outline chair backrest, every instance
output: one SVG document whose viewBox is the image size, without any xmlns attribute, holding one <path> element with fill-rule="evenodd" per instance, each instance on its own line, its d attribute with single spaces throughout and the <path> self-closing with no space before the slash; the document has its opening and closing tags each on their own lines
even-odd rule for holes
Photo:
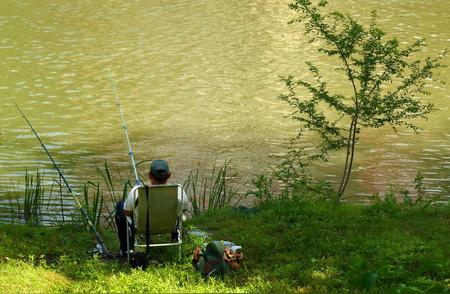
<svg viewBox="0 0 450 294">
<path fill-rule="evenodd" d="M 160 185 L 156 186 L 148 186 L 148 202 L 146 195 L 145 187 L 138 188 L 138 203 L 137 207 L 138 211 L 138 233 L 146 233 L 146 220 L 147 208 L 149 213 L 150 233 L 153 234 L 160 234 L 169 233 L 174 230 L 180 210 L 179 208 L 178 193 L 179 185 Z"/>
</svg>

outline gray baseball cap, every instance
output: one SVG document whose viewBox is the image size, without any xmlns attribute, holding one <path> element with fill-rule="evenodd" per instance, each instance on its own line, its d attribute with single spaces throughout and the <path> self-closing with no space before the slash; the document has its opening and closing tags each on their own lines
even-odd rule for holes
<svg viewBox="0 0 450 294">
<path fill-rule="evenodd" d="M 155 179 L 159 181 L 165 180 L 169 177 L 170 171 L 168 163 L 164 160 L 153 160 L 150 167 L 150 172 Z"/>
</svg>

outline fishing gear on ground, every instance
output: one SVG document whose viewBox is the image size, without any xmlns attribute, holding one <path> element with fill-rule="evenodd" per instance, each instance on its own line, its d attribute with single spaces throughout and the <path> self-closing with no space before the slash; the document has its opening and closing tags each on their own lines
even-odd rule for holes
<svg viewBox="0 0 450 294">
<path fill-rule="evenodd" d="M 210 276 L 222 276 L 230 271 L 239 269 L 243 261 L 243 256 L 242 247 L 228 241 L 212 241 L 200 247 L 197 247 L 194 251 L 192 262 L 193 267 L 201 273 L 206 279 Z"/>
</svg>

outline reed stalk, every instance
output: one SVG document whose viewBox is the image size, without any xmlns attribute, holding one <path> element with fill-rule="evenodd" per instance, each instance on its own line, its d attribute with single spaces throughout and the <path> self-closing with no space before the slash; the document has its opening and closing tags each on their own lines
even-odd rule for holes
<svg viewBox="0 0 450 294">
<path fill-rule="evenodd" d="M 25 177 L 25 188 L 23 202 L 23 206 L 19 206 L 19 210 L 25 223 L 34 225 L 38 225 L 41 219 L 43 202 L 43 198 L 45 191 L 43 184 L 43 174 L 38 170 L 36 171 L 36 175 L 30 175 L 26 170 Z"/>
<path fill-rule="evenodd" d="M 84 184 L 83 189 L 84 202 L 83 205 L 89 217 L 96 229 L 98 229 L 100 224 L 100 220 L 102 215 L 102 211 L 104 202 L 104 198 L 103 193 L 100 192 L 100 182 L 95 183 L 88 180 L 88 183 Z M 91 197 L 89 188 L 90 186 L 94 188 L 93 192 Z"/>
<path fill-rule="evenodd" d="M 12 197 L 12 195 L 17 195 L 17 191 L 13 181 L 11 179 L 10 184 L 10 186 L 6 188 L 6 194 L 8 197 L 8 199 L 10 211 L 9 219 L 11 223 L 14 223 L 15 220 L 18 219 L 18 209 L 17 211 L 18 204 L 17 197 Z"/>
<path fill-rule="evenodd" d="M 57 182 L 59 186 L 59 192 L 60 206 L 61 210 L 62 223 L 65 224 L 65 213 L 64 204 L 63 189 L 63 185 L 62 180 L 60 177 L 58 182 L 57 180 Z"/>
<path fill-rule="evenodd" d="M 184 184 L 186 190 L 193 209 L 193 215 L 199 215 L 208 211 L 215 211 L 225 207 L 235 207 L 244 196 L 239 195 L 239 189 L 233 187 L 231 184 L 237 177 L 236 173 L 230 175 L 230 161 L 228 160 L 221 166 L 214 165 L 212 169 L 211 174 L 203 176 L 199 176 L 199 169 L 190 172 Z"/>
</svg>

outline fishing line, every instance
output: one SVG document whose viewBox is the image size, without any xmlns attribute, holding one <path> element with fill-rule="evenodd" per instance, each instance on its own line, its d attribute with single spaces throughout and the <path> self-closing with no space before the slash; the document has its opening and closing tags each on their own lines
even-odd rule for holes
<svg viewBox="0 0 450 294">
<path fill-rule="evenodd" d="M 67 181 L 62 172 L 53 158 L 47 148 L 34 128 L 28 119 L 25 114 L 19 106 L 12 97 L 11 100 L 29 126 L 48 156 L 53 164 L 54 167 L 57 171 L 59 175 L 62 179 L 68 191 L 73 198 L 76 204 L 80 210 L 86 222 L 94 233 L 99 244 L 98 245 L 100 253 L 107 255 L 105 256 L 110 256 L 106 246 L 95 227 L 89 218 L 86 212 L 83 207 L 79 201 L 75 192 L 71 188 Z"/>
</svg>

